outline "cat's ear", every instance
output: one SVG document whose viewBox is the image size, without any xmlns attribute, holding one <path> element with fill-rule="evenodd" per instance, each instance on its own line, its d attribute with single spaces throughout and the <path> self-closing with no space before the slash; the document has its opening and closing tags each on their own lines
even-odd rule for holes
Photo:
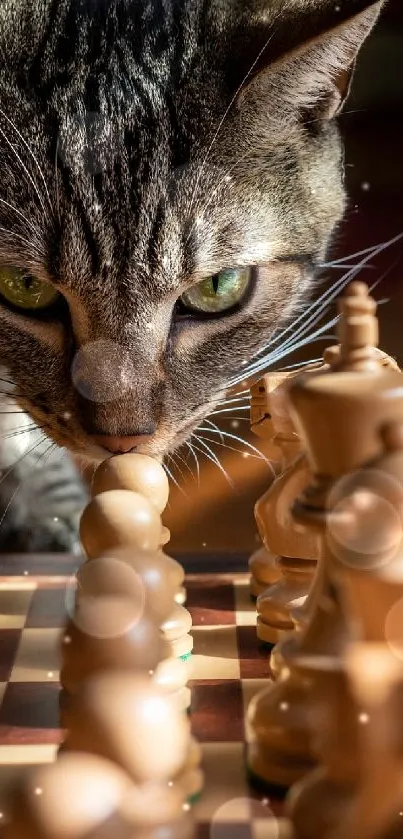
<svg viewBox="0 0 403 839">
<path fill-rule="evenodd" d="M 265 66 L 263 53 L 255 71 L 240 91 L 240 102 L 254 88 L 260 99 L 265 87 L 274 96 L 287 115 L 295 112 L 310 113 L 314 112 L 317 118 L 330 119 L 338 113 L 348 95 L 357 56 L 363 43 L 375 24 L 383 5 L 383 0 L 368 3 L 363 0 L 353 6 L 361 6 L 361 10 L 352 15 L 342 11 L 342 4 L 338 6 L 336 1 L 333 10 L 332 25 L 279 57 Z"/>
</svg>

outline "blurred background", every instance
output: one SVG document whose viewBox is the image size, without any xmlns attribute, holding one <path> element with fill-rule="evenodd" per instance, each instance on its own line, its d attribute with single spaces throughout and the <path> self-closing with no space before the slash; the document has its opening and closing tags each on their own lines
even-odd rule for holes
<svg viewBox="0 0 403 839">
<path fill-rule="evenodd" d="M 403 0 L 390 0 L 376 30 L 361 53 L 352 93 L 340 121 L 346 152 L 345 160 L 349 205 L 345 218 L 336 235 L 331 252 L 331 259 L 345 258 L 349 264 L 359 262 L 360 258 L 346 259 L 362 250 L 389 242 L 403 232 Z M 169 464 L 179 487 L 173 486 L 169 508 L 164 519 L 172 532 L 171 551 L 177 553 L 192 553 L 205 563 L 206 571 L 216 560 L 213 554 L 236 554 L 243 559 L 259 545 L 253 513 L 254 503 L 270 484 L 270 469 L 250 446 L 264 450 L 262 443 L 249 432 L 247 401 L 230 405 L 230 412 L 211 417 L 225 432 L 241 438 L 221 437 L 216 433 L 202 432 L 222 468 L 199 453 L 200 474 L 198 483 L 195 461 L 182 452 L 183 461 L 178 461 L 179 469 Z M 378 282 L 374 295 L 380 303 L 381 347 L 403 364 L 403 238 L 392 243 L 379 254 L 374 254 L 359 275 L 371 285 Z M 323 340 L 308 346 L 283 361 L 285 365 L 317 357 L 330 341 Z M 322 276 L 319 295 L 344 274 L 341 270 L 328 269 Z M 326 318 L 335 312 L 334 304 Z"/>
</svg>

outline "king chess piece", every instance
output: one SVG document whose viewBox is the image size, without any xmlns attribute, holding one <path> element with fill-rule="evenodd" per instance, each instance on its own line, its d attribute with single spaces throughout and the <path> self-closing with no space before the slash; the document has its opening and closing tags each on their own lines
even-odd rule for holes
<svg viewBox="0 0 403 839">
<path fill-rule="evenodd" d="M 288 391 L 294 420 L 306 447 L 312 482 L 294 505 L 293 518 L 299 527 L 317 535 L 321 542 L 320 570 L 317 576 L 321 589 L 316 595 L 314 611 L 305 629 L 285 641 L 282 648 L 286 669 L 280 682 L 270 686 L 255 697 L 248 710 L 248 764 L 252 777 L 265 784 L 286 787 L 298 781 L 316 762 L 311 736 L 312 700 L 316 693 L 327 689 L 326 674 L 345 650 L 349 634 L 332 576 L 331 552 L 327 540 L 327 505 L 329 494 L 345 475 L 360 468 L 369 460 L 379 455 L 381 444 L 378 432 L 380 425 L 403 417 L 402 374 L 386 371 L 373 347 L 378 341 L 378 327 L 375 315 L 376 307 L 364 283 L 352 283 L 340 303 L 340 352 L 334 355 L 330 371 L 313 373 L 297 378 Z"/>
</svg>

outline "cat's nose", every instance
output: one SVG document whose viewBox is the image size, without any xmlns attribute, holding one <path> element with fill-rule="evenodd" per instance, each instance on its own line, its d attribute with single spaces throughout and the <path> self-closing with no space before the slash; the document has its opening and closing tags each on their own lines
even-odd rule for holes
<svg viewBox="0 0 403 839">
<path fill-rule="evenodd" d="M 153 434 L 141 434 L 134 436 L 121 436 L 99 435 L 94 435 L 92 438 L 97 444 L 115 454 L 130 452 L 138 446 L 147 442 L 153 438 Z"/>
</svg>

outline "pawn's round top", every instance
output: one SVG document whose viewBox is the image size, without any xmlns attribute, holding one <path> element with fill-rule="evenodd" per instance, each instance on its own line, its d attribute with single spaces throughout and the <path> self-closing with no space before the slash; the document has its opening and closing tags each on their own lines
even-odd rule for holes
<svg viewBox="0 0 403 839">
<path fill-rule="evenodd" d="M 143 454 L 130 453 L 112 457 L 102 462 L 95 473 L 91 487 L 92 495 L 95 496 L 106 491 L 118 489 L 130 490 L 144 496 L 153 503 L 159 513 L 163 511 L 167 505 L 169 494 L 169 484 L 167 476 L 162 465 L 155 459 Z"/>
<path fill-rule="evenodd" d="M 62 754 L 55 763 L 47 764 L 36 769 L 22 779 L 11 795 L 10 808 L 10 823 L 6 829 L 6 839 L 80 839 L 90 834 L 110 819 L 122 805 L 125 797 L 131 788 L 131 782 L 127 775 L 112 763 L 94 755 L 79 753 Z"/>
<path fill-rule="evenodd" d="M 119 547 L 139 548 L 143 550 L 155 551 L 159 548 L 161 537 L 161 522 L 160 517 L 154 505 L 142 495 L 126 490 L 109 490 L 95 497 L 85 509 L 80 522 L 80 534 L 82 543 L 87 556 L 91 558 L 96 558 L 106 551 Z"/>
<path fill-rule="evenodd" d="M 188 721 L 183 713 L 178 710 L 177 702 L 151 680 L 124 672 L 113 671 L 100 674 L 86 681 L 81 692 L 75 699 L 69 714 L 69 728 L 64 747 L 69 750 L 78 750 L 98 754 L 115 762 L 129 774 L 135 783 L 145 783 L 151 781 L 169 781 L 180 771 L 186 760 L 190 734 Z"/>
</svg>

